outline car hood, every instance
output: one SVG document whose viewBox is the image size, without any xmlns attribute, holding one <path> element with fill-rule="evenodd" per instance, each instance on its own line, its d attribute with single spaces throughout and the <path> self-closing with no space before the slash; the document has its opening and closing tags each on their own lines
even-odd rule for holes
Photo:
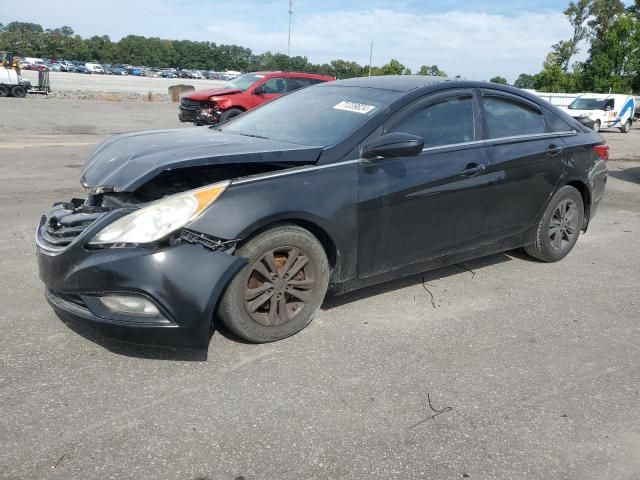
<svg viewBox="0 0 640 480">
<path fill-rule="evenodd" d="M 323 147 L 304 146 L 272 140 L 220 132 L 207 127 L 147 131 L 115 135 L 98 146 L 86 162 L 81 173 L 81 181 L 83 186 L 90 189 L 101 187 L 106 191 L 127 192 L 133 191 L 165 170 L 198 166 L 246 163 L 301 164 L 316 163 Z"/>
<path fill-rule="evenodd" d="M 217 96 L 237 94 L 243 91 L 239 89 L 232 89 L 217 88 L 213 89 L 203 90 L 191 92 L 183 96 L 183 98 L 186 98 L 199 101 L 206 100 L 213 96 Z"/>
</svg>

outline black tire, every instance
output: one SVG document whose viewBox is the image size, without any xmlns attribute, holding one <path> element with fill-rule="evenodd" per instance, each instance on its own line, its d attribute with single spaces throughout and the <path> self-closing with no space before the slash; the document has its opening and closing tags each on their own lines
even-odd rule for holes
<svg viewBox="0 0 640 480">
<path fill-rule="evenodd" d="M 525 247 L 526 253 L 532 257 L 545 262 L 555 262 L 561 260 L 571 251 L 578 239 L 584 221 L 584 207 L 582 197 L 578 190 L 570 186 L 564 186 L 555 193 L 548 205 L 538 226 L 534 243 Z"/>
<path fill-rule="evenodd" d="M 9 94 L 9 88 L 5 85 L 0 85 L 0 97 L 7 97 Z"/>
<path fill-rule="evenodd" d="M 601 122 L 598 120 L 596 120 L 594 124 L 593 129 L 595 132 L 599 132 L 601 127 Z"/>
<path fill-rule="evenodd" d="M 238 249 L 236 255 L 246 258 L 249 262 L 232 280 L 225 292 L 219 306 L 218 315 L 228 329 L 245 340 L 256 343 L 263 343 L 284 339 L 302 330 L 310 323 L 320 306 L 327 291 L 329 276 L 329 264 L 323 247 L 314 235 L 302 228 L 291 225 L 282 225 L 266 231 L 256 236 Z M 291 277 L 286 272 L 294 272 Z"/>
<path fill-rule="evenodd" d="M 632 123 L 631 119 L 628 119 L 625 123 L 620 129 L 622 133 L 629 133 L 629 132 L 631 129 Z"/>
<path fill-rule="evenodd" d="M 219 122 L 222 123 L 227 121 L 234 117 L 235 117 L 243 113 L 243 110 L 242 110 L 238 108 L 232 108 L 222 112 Z"/>
<path fill-rule="evenodd" d="M 12 97 L 23 98 L 26 96 L 27 92 L 26 88 L 20 85 L 16 85 L 12 87 L 11 92 Z"/>
</svg>

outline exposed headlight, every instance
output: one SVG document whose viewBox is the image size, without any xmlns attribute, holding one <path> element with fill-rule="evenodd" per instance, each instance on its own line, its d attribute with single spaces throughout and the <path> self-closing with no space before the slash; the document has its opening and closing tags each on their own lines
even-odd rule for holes
<svg viewBox="0 0 640 480">
<path fill-rule="evenodd" d="M 155 242 L 162 239 L 196 219 L 199 215 L 221 195 L 230 182 L 226 181 L 205 187 L 173 195 L 154 202 L 144 207 L 118 219 L 101 230 L 90 240 L 89 245 L 122 244 L 141 244 Z"/>
</svg>

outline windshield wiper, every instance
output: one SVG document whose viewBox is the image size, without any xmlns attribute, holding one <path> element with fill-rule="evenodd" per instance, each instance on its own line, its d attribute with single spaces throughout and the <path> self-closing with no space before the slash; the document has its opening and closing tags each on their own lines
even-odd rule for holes
<svg viewBox="0 0 640 480">
<path fill-rule="evenodd" d="M 270 140 L 270 138 L 263 136 L 251 134 L 235 132 L 230 132 L 233 133 L 234 133 L 238 135 L 244 136 L 261 139 L 265 139 Z"/>
</svg>

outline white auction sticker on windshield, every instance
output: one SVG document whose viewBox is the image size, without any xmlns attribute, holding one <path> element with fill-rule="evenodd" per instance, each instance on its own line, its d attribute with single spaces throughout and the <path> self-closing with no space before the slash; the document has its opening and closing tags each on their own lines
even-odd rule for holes
<svg viewBox="0 0 640 480">
<path fill-rule="evenodd" d="M 333 109 L 348 111 L 362 114 L 366 114 L 370 112 L 376 108 L 375 106 L 354 102 L 346 101 L 342 101 L 333 107 Z"/>
</svg>

